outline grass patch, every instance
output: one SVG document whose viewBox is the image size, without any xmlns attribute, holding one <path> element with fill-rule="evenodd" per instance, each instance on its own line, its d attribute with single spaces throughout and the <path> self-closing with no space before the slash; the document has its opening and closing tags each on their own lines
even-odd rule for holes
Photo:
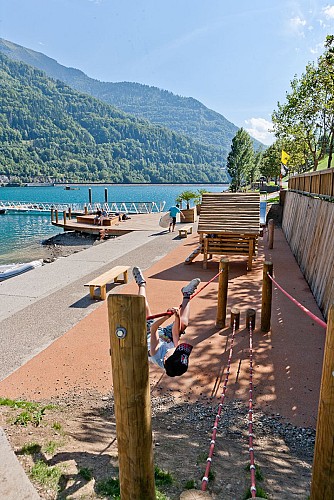
<svg viewBox="0 0 334 500">
<path fill-rule="evenodd" d="M 208 480 L 211 481 L 213 481 L 215 479 L 215 475 L 214 470 L 213 472 L 211 468 L 208 475 Z"/>
<path fill-rule="evenodd" d="M 54 455 L 55 452 L 58 446 L 58 444 L 54 441 L 49 441 L 43 448 L 45 452 L 46 453 L 50 455 Z"/>
<path fill-rule="evenodd" d="M 26 426 L 30 423 L 37 427 L 40 423 L 47 409 L 51 409 L 55 408 L 54 405 L 49 405 L 43 406 L 38 403 L 26 401 L 7 399 L 9 398 L 0 398 L 0 406 L 6 406 L 13 409 L 19 409 L 24 410 L 20 413 L 14 418 L 13 422 L 15 425 L 19 425 Z"/>
<path fill-rule="evenodd" d="M 267 200 L 267 204 L 274 204 L 279 203 L 280 199 L 279 196 L 278 196 L 271 198 Z"/>
<path fill-rule="evenodd" d="M 195 482 L 192 478 L 192 480 L 188 480 L 184 485 L 184 489 L 190 490 L 191 489 L 196 489 L 195 486 Z"/>
<path fill-rule="evenodd" d="M 172 475 L 168 472 L 163 471 L 163 470 L 156 466 L 155 465 L 154 472 L 155 482 L 157 486 L 165 486 L 170 485 L 173 483 L 173 479 Z"/>
<path fill-rule="evenodd" d="M 160 491 L 156 489 L 155 492 L 156 496 L 156 500 L 167 500 L 170 498 L 165 495 L 165 494 L 160 492 Z"/>
<path fill-rule="evenodd" d="M 96 484 L 96 489 L 98 494 L 106 496 L 114 500 L 120 500 L 120 484 L 118 478 L 109 478 L 109 479 L 101 481 Z M 156 486 L 164 486 L 169 485 L 173 483 L 173 479 L 170 473 L 168 473 L 155 466 L 155 470 L 154 474 L 155 478 Z M 155 490 L 156 496 L 156 500 L 168 500 L 165 494 L 157 489 Z"/>
<path fill-rule="evenodd" d="M 19 453 L 21 454 L 30 455 L 34 455 L 41 452 L 41 447 L 38 443 L 32 442 L 24 445 L 21 449 Z"/>
<path fill-rule="evenodd" d="M 59 490 L 59 480 L 63 473 L 61 468 L 56 466 L 48 466 L 44 461 L 40 460 L 35 463 L 35 464 L 32 468 L 30 473 L 32 478 L 40 484 L 57 491 Z"/>
<path fill-rule="evenodd" d="M 36 427 L 38 427 L 41 422 L 43 417 L 45 414 L 46 407 L 41 407 L 43 408 L 39 408 L 32 410 L 26 410 L 20 413 L 12 422 L 16 425 L 21 425 L 26 427 L 29 423 L 30 423 Z"/>
<path fill-rule="evenodd" d="M 255 477 L 257 481 L 263 481 L 264 477 L 260 467 L 256 464 L 255 465 Z M 250 472 L 250 464 L 246 466 L 245 469 L 246 470 L 249 472 Z"/>
<path fill-rule="evenodd" d="M 108 478 L 110 479 L 99 481 L 96 485 L 96 487 L 97 493 L 103 495 L 111 497 L 111 498 L 116 500 L 120 500 L 120 488 L 119 479 L 117 478 Z"/>
<path fill-rule="evenodd" d="M 81 468 L 79 471 L 79 475 L 84 479 L 87 481 L 89 481 L 93 479 L 93 475 L 92 471 L 88 468 Z"/>
<path fill-rule="evenodd" d="M 266 499 L 270 497 L 268 495 L 260 486 L 256 486 L 256 497 L 259 498 L 264 498 Z M 256 463 L 255 466 L 255 476 L 256 480 L 260 482 L 264 480 L 264 477 L 262 472 L 260 468 Z M 252 495 L 250 489 L 249 490 L 248 488 L 243 497 L 243 500 L 247 500 L 247 499 L 252 497 Z M 250 464 L 245 467 L 245 468 L 249 473 L 250 471 Z"/>
<path fill-rule="evenodd" d="M 10 407 L 16 409 L 26 409 L 32 411 L 38 410 L 43 406 L 39 404 L 39 403 L 20 400 L 14 400 L 6 398 L 0 398 L 0 405 Z M 51 404 L 44 406 L 45 409 L 51 409 L 55 408 L 55 406 Z"/>
<path fill-rule="evenodd" d="M 267 493 L 260 487 L 256 487 L 256 498 L 263 498 L 268 499 L 269 497 Z M 249 488 L 245 493 L 243 497 L 243 500 L 248 500 L 246 499 L 252 498 L 252 494 Z"/>
<path fill-rule="evenodd" d="M 62 425 L 57 421 L 56 421 L 52 424 L 52 428 L 56 431 L 60 432 L 62 429 Z"/>
<path fill-rule="evenodd" d="M 206 462 L 207 458 L 208 457 L 206 452 L 202 452 L 197 458 L 196 465 L 198 465 L 202 463 Z"/>
</svg>

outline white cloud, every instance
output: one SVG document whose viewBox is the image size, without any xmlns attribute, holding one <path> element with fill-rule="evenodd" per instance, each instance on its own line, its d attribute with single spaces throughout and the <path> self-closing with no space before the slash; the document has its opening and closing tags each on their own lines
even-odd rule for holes
<svg viewBox="0 0 334 500">
<path fill-rule="evenodd" d="M 322 10 L 325 16 L 329 18 L 334 19 L 334 5 L 329 5 L 325 7 Z"/>
<path fill-rule="evenodd" d="M 245 128 L 248 133 L 254 138 L 266 145 L 271 145 L 275 140 L 273 132 L 273 126 L 271 122 L 263 118 L 250 118 L 249 120 L 245 120 L 246 127 Z"/>
<path fill-rule="evenodd" d="M 298 16 L 291 18 L 289 21 L 290 28 L 293 33 L 303 36 L 304 34 L 304 29 L 307 24 L 306 20 L 299 16 Z"/>
</svg>

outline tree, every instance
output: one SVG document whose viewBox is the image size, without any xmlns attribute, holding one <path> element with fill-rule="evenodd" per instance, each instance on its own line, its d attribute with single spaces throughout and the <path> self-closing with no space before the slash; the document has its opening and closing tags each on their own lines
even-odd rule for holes
<svg viewBox="0 0 334 500">
<path fill-rule="evenodd" d="M 196 200 L 198 199 L 198 195 L 196 192 L 188 190 L 184 190 L 186 191 L 181 192 L 176 199 L 176 202 L 181 204 L 181 208 L 182 206 L 182 202 L 185 201 L 187 209 L 191 208 L 190 207 L 190 201 L 192 200 Z"/>
<path fill-rule="evenodd" d="M 326 36 L 325 46 L 326 50 L 324 54 L 319 58 L 318 62 L 319 68 L 319 72 L 326 88 L 327 88 L 329 96 L 325 105 L 327 106 L 327 111 L 329 116 L 328 121 L 329 125 L 327 150 L 328 154 L 328 168 L 330 168 L 333 154 L 334 140 L 334 35 Z"/>
<path fill-rule="evenodd" d="M 308 64 L 305 72 L 299 80 L 296 75 L 291 84 L 291 92 L 286 94 L 286 103 L 282 104 L 278 103 L 278 110 L 273 112 L 272 118 L 276 137 L 283 141 L 291 141 L 295 143 L 295 149 L 304 154 L 303 164 L 307 164 L 311 155 L 313 165 L 313 169 L 317 170 L 318 163 L 324 156 L 328 150 L 333 148 L 334 114 L 333 92 L 334 88 L 334 72 L 333 68 L 334 56 L 334 36 L 329 36 L 325 44 L 327 51 L 318 60 L 318 65 Z"/>
<path fill-rule="evenodd" d="M 241 186 L 246 184 L 246 182 L 250 180 L 254 165 L 254 153 L 252 141 L 249 134 L 241 127 L 237 132 L 232 141 L 231 151 L 228 155 L 227 162 L 227 171 L 231 177 L 230 188 L 233 192 L 240 190 Z"/>
<path fill-rule="evenodd" d="M 280 172 L 281 154 L 282 149 L 277 140 L 275 143 L 271 145 L 263 152 L 261 160 L 260 168 L 260 172 L 262 176 L 266 177 L 267 180 L 271 178 L 275 178 L 279 177 Z"/>
</svg>

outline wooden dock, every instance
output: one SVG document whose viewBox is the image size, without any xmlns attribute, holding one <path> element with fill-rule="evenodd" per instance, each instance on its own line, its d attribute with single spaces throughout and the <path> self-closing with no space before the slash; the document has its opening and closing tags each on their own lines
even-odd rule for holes
<svg viewBox="0 0 334 500">
<path fill-rule="evenodd" d="M 104 230 L 107 235 L 118 236 L 134 231 L 164 232 L 165 230 L 159 226 L 159 221 L 162 213 L 148 213 L 146 214 L 129 214 L 130 219 L 122 221 L 116 221 L 110 226 L 105 226 L 90 224 L 86 224 L 82 222 L 78 222 L 76 217 L 74 215 L 70 218 L 66 217 L 64 222 L 64 218 L 58 218 L 58 223 L 55 219 L 50 222 L 55 226 L 61 227 L 66 231 L 74 231 L 93 234 L 99 234 L 101 230 Z"/>
</svg>

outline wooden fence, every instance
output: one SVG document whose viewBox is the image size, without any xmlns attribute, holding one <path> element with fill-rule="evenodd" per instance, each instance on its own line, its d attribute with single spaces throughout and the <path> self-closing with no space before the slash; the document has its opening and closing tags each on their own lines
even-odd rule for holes
<svg viewBox="0 0 334 500">
<path fill-rule="evenodd" d="M 334 167 L 329 169 L 303 174 L 290 177 L 288 181 L 288 186 L 289 190 L 291 190 L 302 193 L 306 193 L 310 194 L 321 195 L 328 197 L 334 197 Z"/>
<path fill-rule="evenodd" d="M 286 238 L 303 274 L 310 287 L 318 305 L 327 319 L 329 308 L 334 302 L 334 203 L 322 199 L 309 197 L 293 192 L 287 191 L 285 196 L 282 228 Z"/>
</svg>

